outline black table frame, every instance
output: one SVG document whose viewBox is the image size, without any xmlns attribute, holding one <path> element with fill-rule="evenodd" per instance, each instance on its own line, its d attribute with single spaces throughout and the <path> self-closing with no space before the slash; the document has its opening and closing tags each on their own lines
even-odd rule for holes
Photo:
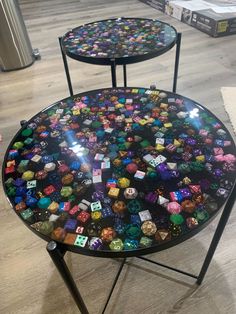
<svg viewBox="0 0 236 314">
<path fill-rule="evenodd" d="M 211 242 L 206 255 L 200 271 L 198 275 L 193 274 L 152 260 L 148 258 L 142 256 L 138 254 L 134 257 L 148 262 L 168 269 L 196 279 L 196 284 L 201 285 L 213 257 L 226 225 L 234 205 L 236 193 L 236 185 L 235 183 L 232 191 L 224 208 L 219 221 Z M 59 272 L 71 294 L 74 300 L 82 314 L 88 314 L 89 312 L 79 291 L 64 259 L 64 256 L 67 251 L 67 246 L 61 243 L 58 243 L 54 241 L 50 241 L 47 245 L 47 250 L 52 260 Z M 127 257 L 124 257 L 121 263 L 111 288 L 103 309 L 102 314 L 105 313 L 108 304 L 123 268 L 127 260 Z"/>
<path fill-rule="evenodd" d="M 172 90 L 174 93 L 176 92 L 178 75 L 179 64 L 180 52 L 181 40 L 182 34 L 177 32 L 174 27 L 166 23 L 160 21 L 161 23 L 166 24 L 173 28 L 176 32 L 176 40 L 170 45 L 167 48 L 163 49 L 159 52 L 155 52 L 140 56 L 133 56 L 125 58 L 96 58 L 81 56 L 77 56 L 63 49 L 62 40 L 63 36 L 58 38 L 66 76 L 70 96 L 74 96 L 73 90 L 67 58 L 67 56 L 78 61 L 93 64 L 106 65 L 110 65 L 111 69 L 111 73 L 112 85 L 113 88 L 117 87 L 116 68 L 117 65 L 123 65 L 123 75 L 124 87 L 127 87 L 127 72 L 126 65 L 147 60 L 161 55 L 171 49 L 175 44 L 176 46 L 175 61 L 174 68 L 173 85 Z"/>
</svg>

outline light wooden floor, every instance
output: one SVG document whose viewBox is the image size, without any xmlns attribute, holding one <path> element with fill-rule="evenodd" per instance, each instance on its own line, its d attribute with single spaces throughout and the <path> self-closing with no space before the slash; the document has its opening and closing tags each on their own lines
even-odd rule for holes
<svg viewBox="0 0 236 314">
<path fill-rule="evenodd" d="M 86 22 L 120 16 L 158 18 L 172 24 L 183 34 L 178 92 L 201 103 L 209 108 L 232 130 L 222 104 L 220 93 L 221 86 L 236 86 L 236 36 L 214 39 L 153 9 L 137 0 L 67 0 L 40 0 L 20 0 L 21 6 L 33 47 L 39 49 L 43 59 L 27 69 L 8 73 L 0 73 L 0 132 L 3 136 L 3 141 L 0 145 L 1 162 L 5 150 L 10 140 L 17 130 L 21 119 L 27 119 L 48 105 L 68 95 L 65 77 L 57 40 L 58 36 L 63 34 L 69 29 Z M 123 314 L 175 314 L 236 314 L 236 214 L 234 210 L 203 285 L 196 290 L 192 280 L 149 265 L 135 259 L 129 261 L 136 266 L 126 266 L 106 313 Z M 79 312 L 45 250 L 46 243 L 28 230 L 20 221 L 10 208 L 0 187 L 0 314 L 7 314 L 73 314 Z M 68 253 L 67 259 L 91 313 L 100 313 L 108 291 L 118 266 L 118 261 L 87 257 Z M 208 228 L 192 239 L 172 249 L 153 255 L 152 258 L 194 272 L 198 270 L 216 225 L 218 218 Z M 148 86 L 156 82 L 159 88 L 170 90 L 173 71 L 174 49 L 160 57 L 138 64 L 128 66 L 128 82 L 130 86 Z M 69 63 L 76 92 L 110 86 L 110 73 L 109 68 L 84 64 L 71 60 Z"/>
</svg>

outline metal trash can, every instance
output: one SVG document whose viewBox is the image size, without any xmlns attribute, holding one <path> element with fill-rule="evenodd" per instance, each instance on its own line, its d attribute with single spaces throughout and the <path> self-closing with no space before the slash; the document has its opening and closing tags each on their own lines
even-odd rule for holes
<svg viewBox="0 0 236 314">
<path fill-rule="evenodd" d="M 22 15 L 20 9 L 19 4 L 17 0 L 0 0 L 0 67 L 3 71 L 7 71 L 21 69 L 29 66 L 33 63 L 35 59 L 33 54 L 33 50 L 29 39 Z"/>
</svg>

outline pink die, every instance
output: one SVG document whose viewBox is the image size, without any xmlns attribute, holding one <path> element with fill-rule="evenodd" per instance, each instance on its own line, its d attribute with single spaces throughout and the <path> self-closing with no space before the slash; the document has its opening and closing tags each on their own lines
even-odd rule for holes
<svg viewBox="0 0 236 314">
<path fill-rule="evenodd" d="M 213 149 L 214 153 L 214 155 L 223 155 L 224 153 L 223 149 L 221 147 L 217 147 Z"/>
<path fill-rule="evenodd" d="M 176 202 L 169 202 L 167 205 L 167 211 L 171 214 L 179 214 L 182 210 L 182 208 L 180 204 Z"/>
</svg>

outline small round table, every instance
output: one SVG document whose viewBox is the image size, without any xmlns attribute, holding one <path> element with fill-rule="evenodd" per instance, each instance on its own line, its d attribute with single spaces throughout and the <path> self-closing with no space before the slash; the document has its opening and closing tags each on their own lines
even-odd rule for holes
<svg viewBox="0 0 236 314">
<path fill-rule="evenodd" d="M 111 19 L 93 22 L 74 28 L 59 39 L 70 95 L 74 95 L 67 62 L 66 55 L 76 60 L 92 64 L 105 65 L 111 66 L 112 86 L 117 87 L 116 72 L 116 65 L 123 65 L 124 81 L 124 86 L 127 86 L 127 82 L 126 65 L 135 63 L 150 59 L 161 55 L 169 50 L 176 44 L 177 46 L 176 51 L 175 70 L 174 74 L 173 91 L 176 91 L 180 48 L 181 34 L 177 34 L 175 28 L 166 23 L 162 22 L 158 20 L 141 18 L 120 18 L 116 19 Z"/>
<path fill-rule="evenodd" d="M 85 92 L 59 101 L 41 112 L 25 123 L 13 139 L 7 150 L 3 166 L 3 186 L 10 202 L 16 213 L 27 226 L 39 236 L 49 242 L 47 249 L 71 292 L 82 313 L 89 313 L 77 289 L 63 258 L 66 251 L 100 257 L 122 257 L 123 260 L 105 306 L 105 310 L 126 258 L 134 256 L 192 277 L 200 284 L 206 272 L 231 211 L 235 195 L 235 167 L 236 155 L 234 141 L 222 122 L 203 106 L 185 97 L 165 91 L 134 87 L 135 88 L 111 88 Z M 153 261 L 141 256 L 150 253 L 157 252 L 178 244 L 191 237 L 207 226 L 227 201 L 201 271 L 198 276 Z"/>
</svg>

